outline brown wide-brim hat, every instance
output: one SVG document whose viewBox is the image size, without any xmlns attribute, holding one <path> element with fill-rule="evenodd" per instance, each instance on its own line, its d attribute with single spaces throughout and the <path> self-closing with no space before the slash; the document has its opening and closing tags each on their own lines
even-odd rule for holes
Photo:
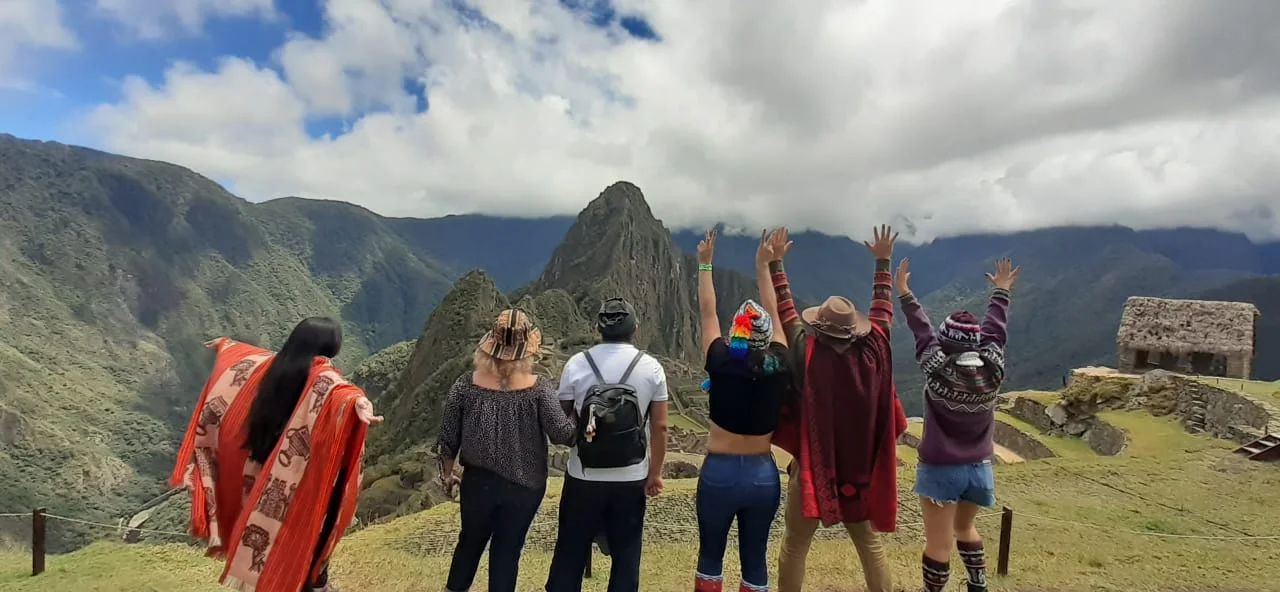
<svg viewBox="0 0 1280 592">
<path fill-rule="evenodd" d="M 830 296 L 821 306 L 808 308 L 801 312 L 801 317 L 805 324 L 821 335 L 838 340 L 849 340 L 866 335 L 871 329 L 870 320 L 854 306 L 852 302 L 846 298 L 839 296 Z"/>
<path fill-rule="evenodd" d="M 527 313 L 513 308 L 501 312 L 497 318 L 494 327 L 481 340 L 477 349 L 498 360 L 509 361 L 521 360 L 536 355 L 541 347 L 542 335 Z"/>
</svg>

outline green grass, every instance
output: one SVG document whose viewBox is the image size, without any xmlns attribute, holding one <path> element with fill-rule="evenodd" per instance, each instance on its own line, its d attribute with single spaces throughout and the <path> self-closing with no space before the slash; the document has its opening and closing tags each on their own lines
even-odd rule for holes
<svg viewBox="0 0 1280 592">
<path fill-rule="evenodd" d="M 1132 411 L 1103 411 L 1098 413 L 1098 417 L 1111 424 L 1124 430 L 1129 435 L 1129 443 L 1121 454 L 1125 456 L 1164 459 L 1178 458 L 1184 454 L 1206 452 L 1227 452 L 1236 447 L 1233 443 L 1201 434 L 1197 435 L 1186 432 L 1176 420 L 1166 417 L 1154 417 L 1142 412 Z"/>
<path fill-rule="evenodd" d="M 1280 534 L 1280 513 L 1275 512 L 1275 491 L 1280 490 L 1280 466 L 1251 462 L 1232 455 L 1227 442 L 1183 432 L 1175 422 L 1140 412 L 1104 412 L 1101 417 L 1130 433 L 1130 446 L 1118 457 L 1102 457 L 1070 449 L 1062 458 L 996 466 L 998 502 L 1015 510 L 1010 578 L 992 581 L 992 590 L 1266 590 L 1257 574 L 1280 573 L 1276 542 L 1161 538 L 1154 534 L 1223 536 Z M 188 547 L 97 543 L 73 554 L 49 557 L 49 572 L 31 579 L 26 553 L 0 549 L 0 590 L 54 592 L 93 590 L 212 590 L 220 565 Z M 355 533 L 345 538 L 332 565 L 337 584 L 351 590 L 405 591 L 426 589 L 422 582 L 438 582 L 447 570 L 458 519 L 458 505 L 448 504 Z M 671 480 L 663 495 L 651 501 L 647 519 L 643 589 L 660 591 L 688 589 L 696 558 L 696 523 L 692 504 L 696 480 Z M 906 465 L 900 469 L 900 532 L 885 539 L 900 588 L 912 590 L 918 583 L 918 559 L 923 539 L 918 526 L 920 508 L 910 492 L 914 471 L 910 448 L 898 447 Z M 852 548 L 836 528 L 821 531 L 810 555 L 807 584 L 809 590 L 847 590 L 859 580 Z M 549 565 L 561 481 L 552 479 L 523 558 L 521 590 L 539 590 Z M 994 565 L 998 519 L 989 516 L 980 522 Z M 732 543 L 725 562 L 727 579 L 736 585 L 736 552 Z M 604 591 L 604 578 L 599 575 L 584 585 L 586 591 Z M 597 575 L 603 573 L 608 560 L 596 556 Z M 1043 438 L 1049 446 L 1064 446 L 1063 439 Z M 483 568 L 475 589 L 484 590 Z M 778 554 L 774 538 L 771 558 Z"/>
</svg>

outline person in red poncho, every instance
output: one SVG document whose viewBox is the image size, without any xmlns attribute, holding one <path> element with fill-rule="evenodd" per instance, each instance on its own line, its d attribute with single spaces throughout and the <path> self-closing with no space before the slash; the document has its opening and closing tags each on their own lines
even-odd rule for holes
<svg viewBox="0 0 1280 592">
<path fill-rule="evenodd" d="M 785 512 L 785 533 L 779 560 L 779 592 L 800 592 L 803 583 L 807 553 L 818 525 L 843 524 L 855 544 L 863 569 L 868 592 L 891 592 L 892 582 L 891 568 L 877 532 L 896 530 L 897 496 L 896 440 L 908 425 L 894 388 L 889 332 L 892 316 L 890 261 L 897 236 L 887 225 L 874 230 L 874 242 L 865 243 L 876 260 L 871 313 L 863 315 L 846 297 L 832 296 L 821 305 L 797 313 L 782 260 L 791 245 L 786 228 L 773 231 L 768 241 L 775 260 L 769 263 L 779 314 L 793 358 L 794 389 L 782 410 L 779 425 L 772 442 L 792 455 Z"/>
<path fill-rule="evenodd" d="M 368 425 L 382 422 L 363 391 L 343 378 L 331 361 L 342 345 L 341 325 L 334 319 L 312 316 L 296 326 L 278 353 L 221 336 L 204 344 L 216 352 L 215 364 L 196 404 L 181 445 L 170 485 L 184 485 L 192 495 L 190 533 L 207 544 L 207 555 L 225 560 L 219 582 L 242 592 L 337 592 L 329 583 L 328 560 L 353 517 L 359 492 L 364 443 Z"/>
</svg>

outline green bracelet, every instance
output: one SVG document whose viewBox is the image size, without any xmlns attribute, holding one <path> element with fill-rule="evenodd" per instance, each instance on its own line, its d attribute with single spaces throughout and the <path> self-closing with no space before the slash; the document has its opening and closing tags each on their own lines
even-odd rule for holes
<svg viewBox="0 0 1280 592">
<path fill-rule="evenodd" d="M 712 271 L 713 267 L 711 264 L 699 264 L 699 268 L 698 266 L 699 271 Z"/>
</svg>

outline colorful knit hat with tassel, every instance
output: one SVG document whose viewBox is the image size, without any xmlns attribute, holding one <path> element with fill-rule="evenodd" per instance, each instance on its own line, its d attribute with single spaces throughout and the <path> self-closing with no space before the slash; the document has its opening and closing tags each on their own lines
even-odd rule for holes
<svg viewBox="0 0 1280 592">
<path fill-rule="evenodd" d="M 960 351 L 971 351 L 976 350 L 980 347 L 981 339 L 981 327 L 977 318 L 972 314 L 966 311 L 959 311 L 951 314 L 940 324 L 938 332 L 938 340 L 953 350 Z"/>
<path fill-rule="evenodd" d="M 772 338 L 773 325 L 771 316 L 755 301 L 748 299 L 740 306 L 735 315 L 729 333 L 729 347 L 731 355 L 738 359 L 744 359 L 750 349 L 764 349 Z"/>
</svg>

